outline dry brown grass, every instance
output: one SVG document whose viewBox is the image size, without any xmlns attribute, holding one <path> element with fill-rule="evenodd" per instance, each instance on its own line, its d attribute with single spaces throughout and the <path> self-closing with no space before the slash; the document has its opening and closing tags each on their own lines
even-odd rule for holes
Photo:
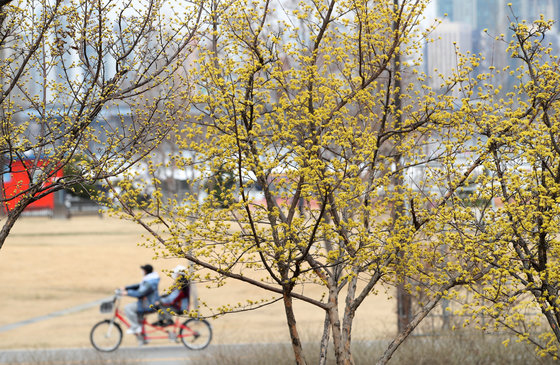
<svg viewBox="0 0 560 365">
<path fill-rule="evenodd" d="M 484 335 L 479 332 L 466 332 L 456 331 L 432 337 L 411 337 L 399 348 L 389 362 L 390 364 L 409 365 L 522 365 L 530 364 L 541 365 L 550 365 L 559 363 L 550 357 L 538 357 L 532 347 L 524 343 L 513 342 L 507 347 L 502 345 L 503 337 L 492 335 Z M 196 360 L 198 365 L 289 365 L 294 364 L 294 357 L 289 344 L 261 344 L 257 345 L 246 345 L 239 347 L 232 346 L 222 347 L 211 352 L 202 352 L 200 358 Z M 387 345 L 385 341 L 354 341 L 352 348 L 353 359 L 356 365 L 362 365 L 373 364 L 383 353 Z M 319 360 L 319 347 L 317 343 L 304 343 L 304 349 L 305 357 L 309 364 L 317 364 Z M 332 348 L 328 352 L 328 365 L 336 365 Z"/>
<path fill-rule="evenodd" d="M 134 224 L 116 219 L 93 217 L 77 217 L 67 220 L 26 217 L 17 222 L 9 238 L 0 252 L 0 326 L 43 315 L 110 296 L 115 288 L 138 281 L 141 277 L 140 264 L 151 262 L 156 270 L 171 269 L 181 261 L 174 259 L 161 259 L 153 261 L 153 251 L 137 245 L 142 241 L 142 229 Z M 30 348 L 89 347 L 89 332 L 92 326 L 104 317 L 95 307 L 84 311 L 47 320 L 0 333 L 0 348 Z M 213 343 L 256 343 L 288 341 L 283 311 L 280 303 L 256 311 L 233 314 L 211 321 L 214 331 Z M 369 298 L 357 314 L 353 336 L 354 340 L 380 338 L 394 331 L 396 321 L 394 301 L 388 300 L 384 294 Z M 231 284 L 215 290 L 198 285 L 199 296 L 210 305 L 235 303 L 246 298 L 256 299 L 270 296 L 242 282 Z M 309 304 L 297 303 L 296 314 L 305 339 L 313 340 L 321 333 L 323 313 Z M 124 346 L 135 346 L 132 336 L 126 336 Z M 163 277 L 160 290 L 171 283 L 171 278 Z M 124 298 L 128 303 L 132 298 Z"/>
</svg>

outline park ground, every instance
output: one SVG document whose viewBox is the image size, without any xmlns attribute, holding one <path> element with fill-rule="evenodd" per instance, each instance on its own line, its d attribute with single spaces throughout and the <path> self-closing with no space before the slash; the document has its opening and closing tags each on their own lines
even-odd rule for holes
<svg viewBox="0 0 560 365">
<path fill-rule="evenodd" d="M 19 220 L 0 252 L 0 328 L 10 324 L 70 308 L 111 296 L 115 288 L 137 282 L 141 277 L 140 264 L 151 263 L 157 271 L 170 270 L 179 263 L 186 264 L 177 258 L 155 259 L 153 250 L 139 245 L 144 241 L 142 229 L 133 223 L 109 217 L 86 216 L 67 219 L 54 219 L 43 217 L 25 217 Z M 89 331 L 95 323 L 105 318 L 96 305 L 88 309 L 48 319 L 0 332 L 0 349 L 62 348 L 89 347 Z M 213 344 L 289 342 L 282 305 L 276 303 L 255 311 L 231 314 L 211 320 L 214 331 Z M 381 292 L 368 298 L 358 312 L 353 333 L 353 339 L 381 339 L 394 332 L 396 327 L 395 302 L 388 294 Z M 242 283 L 230 282 L 229 285 L 216 289 L 207 288 L 203 283 L 197 285 L 198 294 L 209 307 L 235 303 L 249 299 L 270 298 L 272 295 Z M 304 340 L 315 341 L 322 331 L 323 312 L 310 305 L 302 303 L 296 303 L 296 315 Z M 173 280 L 162 274 L 160 291 L 170 285 Z M 124 345 L 135 346 L 134 339 L 130 335 L 125 338 Z M 202 314 L 210 314 L 209 310 L 202 307 Z M 130 302 L 133 298 L 124 298 L 123 304 Z"/>
</svg>

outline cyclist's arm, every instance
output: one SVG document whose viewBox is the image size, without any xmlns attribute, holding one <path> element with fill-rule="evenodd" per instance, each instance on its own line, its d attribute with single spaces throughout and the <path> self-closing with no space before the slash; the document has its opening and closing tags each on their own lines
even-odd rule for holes
<svg viewBox="0 0 560 365">
<path fill-rule="evenodd" d="M 169 305 L 173 303 L 176 299 L 178 296 L 180 292 L 180 291 L 176 289 L 167 295 L 163 296 L 161 296 L 159 301 L 163 304 L 165 305 Z"/>
<path fill-rule="evenodd" d="M 139 298 L 146 296 L 150 294 L 154 291 L 154 288 L 149 284 L 145 283 L 141 283 L 136 289 L 127 289 L 127 295 L 134 297 Z"/>
<path fill-rule="evenodd" d="M 125 290 L 135 290 L 139 289 L 140 285 L 141 284 L 133 284 L 131 285 L 125 286 Z"/>
</svg>

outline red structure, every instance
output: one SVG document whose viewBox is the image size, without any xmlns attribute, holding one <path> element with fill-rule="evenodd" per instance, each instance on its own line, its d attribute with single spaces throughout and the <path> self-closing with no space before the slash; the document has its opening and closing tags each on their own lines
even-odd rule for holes
<svg viewBox="0 0 560 365">
<path fill-rule="evenodd" d="M 29 177 L 32 170 L 40 171 L 38 170 L 49 161 L 45 160 L 28 159 L 23 161 L 14 161 L 11 165 L 11 171 L 4 174 L 4 178 L 3 195 L 6 201 L 1 209 L 5 212 L 12 210 L 21 199 L 16 195 L 19 193 L 29 188 Z M 55 202 L 54 194 L 50 194 L 32 203 L 24 209 L 27 211 L 32 210 L 54 210 Z M 53 182 L 64 175 L 61 169 L 44 184 L 49 184 Z"/>
</svg>

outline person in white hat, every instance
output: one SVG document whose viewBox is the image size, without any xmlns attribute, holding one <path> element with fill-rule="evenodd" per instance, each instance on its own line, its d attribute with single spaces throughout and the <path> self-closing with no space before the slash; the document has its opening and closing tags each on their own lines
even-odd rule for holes
<svg viewBox="0 0 560 365">
<path fill-rule="evenodd" d="M 186 275 L 186 267 L 179 265 L 173 269 L 172 277 L 175 282 L 173 286 L 173 290 L 168 294 L 162 295 L 156 304 L 161 306 L 163 310 L 163 313 L 155 324 L 156 325 L 165 326 L 173 324 L 173 321 L 171 315 L 182 314 L 189 309 L 190 289 L 190 283 Z"/>
</svg>

